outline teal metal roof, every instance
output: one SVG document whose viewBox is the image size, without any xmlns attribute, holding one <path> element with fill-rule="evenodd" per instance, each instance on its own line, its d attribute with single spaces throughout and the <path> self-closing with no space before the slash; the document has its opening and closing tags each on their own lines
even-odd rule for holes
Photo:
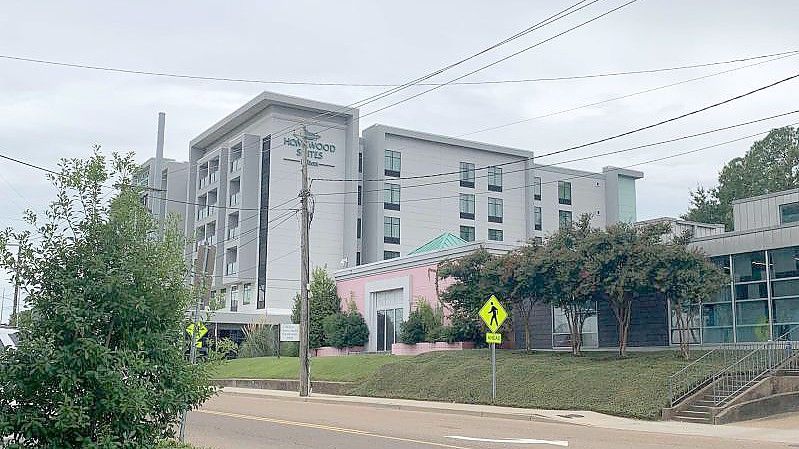
<svg viewBox="0 0 799 449">
<path fill-rule="evenodd" d="M 409 255 L 420 254 L 463 245 L 467 244 L 468 242 L 456 235 L 449 233 L 444 233 L 407 254 Z"/>
</svg>

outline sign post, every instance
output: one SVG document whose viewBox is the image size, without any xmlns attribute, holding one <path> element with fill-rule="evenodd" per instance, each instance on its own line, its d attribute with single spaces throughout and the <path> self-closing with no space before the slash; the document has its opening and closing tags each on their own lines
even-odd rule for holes
<svg viewBox="0 0 799 449">
<path fill-rule="evenodd" d="M 479 311 L 479 315 L 491 332 L 486 332 L 486 341 L 489 345 L 491 350 L 492 391 L 492 403 L 496 398 L 496 344 L 501 344 L 502 338 L 501 333 L 496 333 L 506 319 L 508 314 L 497 298 L 493 294 Z"/>
</svg>

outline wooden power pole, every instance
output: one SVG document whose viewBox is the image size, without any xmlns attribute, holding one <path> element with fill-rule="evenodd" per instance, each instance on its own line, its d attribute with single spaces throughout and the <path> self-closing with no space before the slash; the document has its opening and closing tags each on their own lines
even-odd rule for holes
<svg viewBox="0 0 799 449">
<path fill-rule="evenodd" d="M 299 355 L 300 359 L 299 386 L 299 395 L 306 398 L 310 392 L 309 332 L 309 297 L 308 293 L 309 279 L 309 228 L 310 224 L 309 203 L 310 192 L 308 178 L 308 137 L 306 128 L 303 124 L 300 128 L 301 135 L 299 137 L 302 146 L 301 165 L 302 189 L 300 193 L 301 205 L 301 274 L 300 334 L 300 342 Z"/>
</svg>

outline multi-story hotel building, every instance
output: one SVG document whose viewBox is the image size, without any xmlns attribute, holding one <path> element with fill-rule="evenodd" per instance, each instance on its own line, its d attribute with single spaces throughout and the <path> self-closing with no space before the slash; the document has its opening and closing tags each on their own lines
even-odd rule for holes
<svg viewBox="0 0 799 449">
<path fill-rule="evenodd" d="M 506 245 L 518 245 L 528 240 L 543 237 L 583 214 L 590 214 L 595 226 L 636 219 L 635 181 L 643 176 L 641 172 L 610 167 L 596 173 L 536 164 L 531 151 L 379 125 L 369 127 L 359 136 L 358 109 L 265 92 L 203 132 L 190 142 L 186 224 L 187 234 L 217 247 L 212 289 L 225 303 L 211 320 L 233 326 L 260 321 L 287 321 L 299 283 L 299 228 L 296 216 L 300 186 L 300 141 L 294 132 L 303 124 L 314 137 L 309 143 L 313 201 L 310 246 L 311 266 L 326 266 L 329 272 L 406 255 L 442 233 L 450 232 L 469 242 L 501 242 Z"/>
</svg>

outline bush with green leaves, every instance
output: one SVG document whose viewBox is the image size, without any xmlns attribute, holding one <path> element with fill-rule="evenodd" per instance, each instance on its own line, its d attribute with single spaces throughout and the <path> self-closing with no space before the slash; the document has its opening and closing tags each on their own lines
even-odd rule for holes
<svg viewBox="0 0 799 449">
<path fill-rule="evenodd" d="M 323 325 L 323 320 L 330 315 L 341 312 L 341 300 L 337 293 L 335 281 L 329 275 L 324 267 L 315 267 L 312 272 L 309 293 L 309 344 L 311 348 L 317 348 L 325 345 L 326 340 Z M 300 319 L 300 299 L 299 294 L 295 297 L 295 301 L 292 310 L 292 323 L 299 323 Z"/>
<path fill-rule="evenodd" d="M 330 315 L 323 320 L 323 327 L 327 345 L 339 348 L 344 348 L 358 346 L 363 346 L 367 343 L 369 335 L 369 329 L 363 317 L 358 310 L 354 302 L 350 300 L 347 312 L 340 312 Z"/>
<path fill-rule="evenodd" d="M 51 177 L 58 193 L 42 222 L 31 212 L 25 218 L 35 232 L 8 230 L 0 236 L 0 268 L 14 270 L 31 311 L 28 319 L 19 322 L 23 336 L 17 349 L 0 353 L 0 439 L 4 448 L 52 448 L 135 449 L 156 447 L 162 439 L 173 437 L 181 412 L 198 406 L 215 392 L 209 381 L 213 366 L 205 363 L 190 365 L 186 359 L 186 311 L 193 296 L 185 281 L 189 271 L 184 259 L 185 241 L 174 220 L 161 227 L 140 203 L 140 189 L 131 187 L 131 174 L 136 168 L 131 156 L 115 156 L 110 168 L 103 156 L 96 152 L 89 160 L 62 160 L 60 174 Z M 107 185 L 118 185 L 118 192 L 109 192 Z"/>
<path fill-rule="evenodd" d="M 279 336 L 277 326 L 262 324 L 251 324 L 243 328 L 245 338 L 238 351 L 238 357 L 243 358 L 249 358 L 271 356 L 276 355 Z"/>
<path fill-rule="evenodd" d="M 416 309 L 409 314 L 408 318 L 400 327 L 400 341 L 407 344 L 415 344 L 421 342 L 447 341 L 442 331 L 443 313 L 440 307 L 435 309 L 423 298 L 419 298 Z"/>
</svg>

